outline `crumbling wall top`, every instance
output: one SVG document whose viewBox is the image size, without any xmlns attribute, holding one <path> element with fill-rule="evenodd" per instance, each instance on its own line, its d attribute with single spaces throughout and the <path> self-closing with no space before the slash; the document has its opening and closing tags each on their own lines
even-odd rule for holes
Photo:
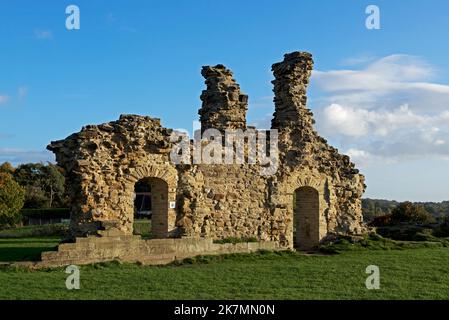
<svg viewBox="0 0 449 320">
<path fill-rule="evenodd" d="M 275 95 L 274 101 L 275 105 L 274 117 L 272 121 L 272 127 L 278 129 L 290 126 L 299 126 L 305 128 L 311 128 L 314 122 L 312 112 L 306 108 L 307 98 L 306 91 L 313 67 L 313 63 L 312 54 L 305 52 L 295 52 L 284 55 L 284 61 L 272 64 L 272 70 L 275 78 L 272 82 L 274 86 L 273 90 Z"/>
<path fill-rule="evenodd" d="M 246 114 L 248 106 L 248 96 L 242 93 L 238 84 L 233 78 L 233 73 L 223 65 L 220 64 L 215 66 L 203 66 L 201 73 L 206 80 L 205 83 L 207 87 L 201 94 L 202 106 L 199 112 L 202 129 L 202 131 L 212 128 L 222 131 L 227 128 L 232 129 L 246 129 Z"/>
</svg>

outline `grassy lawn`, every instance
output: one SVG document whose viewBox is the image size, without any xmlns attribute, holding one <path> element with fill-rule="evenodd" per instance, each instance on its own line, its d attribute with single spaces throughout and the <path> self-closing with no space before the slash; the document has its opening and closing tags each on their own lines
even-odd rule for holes
<svg viewBox="0 0 449 320">
<path fill-rule="evenodd" d="M 449 299 L 449 239 L 442 239 L 437 242 L 394 241 L 381 238 L 365 240 L 356 245 L 346 241 L 324 248 L 324 252 L 340 254 L 324 254 L 308 255 L 292 252 L 263 252 L 251 254 L 200 257 L 167 266 L 141 266 L 136 264 L 104 263 L 81 267 L 81 289 L 70 291 L 65 288 L 66 273 L 63 268 L 34 271 L 22 268 L 0 267 L 0 299 Z M 60 236 L 51 234 L 60 232 L 59 226 L 48 227 L 26 227 L 0 232 L 0 262 L 9 261 L 36 260 L 41 252 L 51 250 L 58 244 Z M 380 269 L 380 290 L 367 290 L 365 286 L 366 275 L 365 270 L 368 265 L 377 265 Z M 148 221 L 136 222 L 136 230 L 145 237 L 150 236 Z"/>
<path fill-rule="evenodd" d="M 52 225 L 32 226 L 21 227 L 7 230 L 0 230 L 0 262 L 17 261 L 30 261 L 39 260 L 41 252 L 53 250 L 64 236 L 67 231 L 68 226 L 61 224 L 56 224 Z M 136 220 L 134 224 L 135 233 L 141 235 L 143 239 L 151 238 L 151 220 Z"/>
<path fill-rule="evenodd" d="M 191 259 L 180 265 L 162 266 L 142 266 L 131 264 L 108 263 L 81 267 L 81 289 L 69 291 L 65 287 L 66 274 L 63 269 L 32 271 L 8 267 L 0 268 L 0 299 L 352 299 L 447 299 L 449 295 L 449 248 L 421 248 L 398 250 L 360 250 L 350 251 L 335 255 L 305 255 L 291 252 L 246 254 Z M 365 268 L 372 264 L 380 266 L 381 290 L 366 290 L 365 285 Z"/>
<path fill-rule="evenodd" d="M 135 220 L 133 226 L 134 230 L 134 234 L 135 234 L 142 235 L 140 236 L 144 239 L 148 239 L 151 238 L 151 220 L 143 219 L 137 219 L 139 220 Z"/>
<path fill-rule="evenodd" d="M 54 225 L 28 226 L 0 231 L 0 262 L 17 261 L 29 261 L 40 260 L 40 252 L 54 250 L 67 230 L 67 225 L 59 224 Z"/>
<path fill-rule="evenodd" d="M 43 225 L 25 226 L 12 229 L 0 230 L 0 239 L 9 239 L 26 238 L 56 236 L 61 238 L 67 233 L 68 229 L 68 224 L 54 224 L 52 225 Z"/>
<path fill-rule="evenodd" d="M 60 241 L 60 237 L 55 236 L 51 237 L 42 237 L 24 238 L 20 238 L 0 239 L 0 262 L 13 261 L 25 261 L 30 260 L 32 261 L 40 259 L 40 253 L 44 251 L 49 251 L 53 250 L 58 245 Z"/>
</svg>

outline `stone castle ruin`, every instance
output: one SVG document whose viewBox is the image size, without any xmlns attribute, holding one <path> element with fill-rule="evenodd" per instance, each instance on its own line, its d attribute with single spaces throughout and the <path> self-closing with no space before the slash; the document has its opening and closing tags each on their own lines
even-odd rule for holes
<svg viewBox="0 0 449 320">
<path fill-rule="evenodd" d="M 313 130 L 313 114 L 306 106 L 306 92 L 313 65 L 312 55 L 305 52 L 293 52 L 284 56 L 284 61 L 272 65 L 275 109 L 272 126 L 278 133 L 278 166 L 273 175 L 260 175 L 261 163 L 207 164 L 198 163 L 174 164 L 170 157 L 174 144 L 170 138 L 174 130 L 162 127 L 159 119 L 134 115 L 122 115 L 119 120 L 99 125 L 90 125 L 63 140 L 52 142 L 47 148 L 55 153 L 58 165 L 64 169 L 71 206 L 71 233 L 73 242 L 60 245 L 58 251 L 43 253 L 42 262 L 50 264 L 85 263 L 115 259 L 161 263 L 196 254 L 241 251 L 245 252 L 264 248 L 309 250 L 319 245 L 321 241 L 337 235 L 361 234 L 365 231 L 362 220 L 361 198 L 365 188 L 364 179 L 347 155 L 341 155 Z M 221 65 L 203 67 L 202 72 L 207 87 L 201 94 L 202 106 L 199 112 L 202 131 L 212 128 L 222 132 L 227 129 L 247 130 L 246 117 L 249 97 L 242 93 L 230 70 Z M 153 240 L 144 240 L 133 234 L 136 184 L 146 185 L 151 192 L 152 230 Z M 260 242 L 220 245 L 212 241 L 228 238 L 255 238 Z"/>
</svg>

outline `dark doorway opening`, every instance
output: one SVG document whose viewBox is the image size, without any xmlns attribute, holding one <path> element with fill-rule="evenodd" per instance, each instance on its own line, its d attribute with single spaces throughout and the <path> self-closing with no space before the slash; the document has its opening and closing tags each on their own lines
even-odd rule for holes
<svg viewBox="0 0 449 320">
<path fill-rule="evenodd" d="M 164 180 L 157 178 L 149 177 L 140 180 L 136 182 L 134 190 L 135 197 L 134 200 L 134 211 L 135 215 L 134 226 L 134 232 L 148 238 L 164 238 L 168 237 L 168 185 Z"/>
<path fill-rule="evenodd" d="M 319 194 L 317 190 L 311 187 L 301 187 L 296 189 L 294 195 L 294 224 L 293 229 L 294 247 L 301 250 L 309 250 L 315 248 L 319 245 Z"/>
</svg>

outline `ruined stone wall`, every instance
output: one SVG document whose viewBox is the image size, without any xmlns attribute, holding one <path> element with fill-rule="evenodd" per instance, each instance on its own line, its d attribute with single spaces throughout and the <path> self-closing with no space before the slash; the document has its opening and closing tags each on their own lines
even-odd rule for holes
<svg viewBox="0 0 449 320">
<path fill-rule="evenodd" d="M 160 120 L 141 116 L 121 115 L 120 120 L 100 125 L 85 126 L 80 132 L 72 135 L 64 140 L 53 142 L 48 148 L 55 153 L 58 164 L 64 169 L 67 182 L 67 190 L 70 201 L 71 211 L 71 229 L 73 234 L 77 236 L 96 232 L 100 228 L 103 221 L 116 221 L 120 230 L 132 233 L 132 224 L 134 217 L 134 184 L 141 179 L 150 177 L 163 179 L 168 184 L 168 195 L 166 201 L 176 201 L 177 179 L 177 171 L 175 166 L 170 163 L 169 154 L 171 147 L 169 140 L 171 130 L 160 127 Z M 168 209 L 169 231 L 175 229 L 176 214 L 173 209 Z"/>
<path fill-rule="evenodd" d="M 303 220 L 302 230 L 312 230 L 319 235 L 317 240 L 305 241 L 307 247 L 316 245 L 318 241 L 334 234 L 359 234 L 364 232 L 361 210 L 361 198 L 365 188 L 364 178 L 346 156 L 340 154 L 313 130 L 313 114 L 306 106 L 306 91 L 313 65 L 312 57 L 309 53 L 296 52 L 285 55 L 283 61 L 273 65 L 275 110 L 272 127 L 279 131 L 279 169 L 272 175 L 261 175 L 261 164 L 187 164 L 175 165 L 170 160 L 170 152 L 173 146 L 170 140 L 172 130 L 161 127 L 159 119 L 130 115 L 122 115 L 119 120 L 100 125 L 84 127 L 80 132 L 60 141 L 52 142 L 48 148 L 56 154 L 57 162 L 65 171 L 72 213 L 71 228 L 73 236 L 93 235 L 100 229 L 111 225 L 125 234 L 132 235 L 134 184 L 141 179 L 151 178 L 165 182 L 154 187 L 158 190 L 155 206 L 166 214 L 153 217 L 158 237 L 190 237 L 199 238 L 254 237 L 266 241 L 274 241 L 285 247 L 292 248 L 294 244 L 295 194 L 297 189 L 303 187 L 314 188 L 318 196 L 318 216 L 306 207 L 296 213 L 304 217 L 313 213 L 316 219 Z M 202 106 L 199 112 L 203 130 L 213 128 L 221 132 L 225 129 L 246 129 L 247 96 L 242 94 L 230 71 L 220 64 L 214 67 L 204 67 L 202 71 L 207 87 L 201 96 Z M 301 199 L 306 203 L 311 203 L 309 199 Z M 168 206 L 172 201 L 176 207 Z"/>
<path fill-rule="evenodd" d="M 295 52 L 290 54 L 286 54 L 283 61 L 272 66 L 274 75 L 275 111 L 272 126 L 279 130 L 280 167 L 276 176 L 275 186 L 273 190 L 274 202 L 280 212 L 292 212 L 293 195 L 294 189 L 303 186 L 310 186 L 318 190 L 320 197 L 320 239 L 331 233 L 364 233 L 361 205 L 361 198 L 365 189 L 364 178 L 350 161 L 349 157 L 338 153 L 338 150 L 328 145 L 326 140 L 319 136 L 313 127 L 314 122 L 312 113 L 306 106 L 306 90 L 313 66 L 313 61 L 310 53 Z M 292 228 L 287 225 L 288 231 Z"/>
<path fill-rule="evenodd" d="M 186 235 L 216 238 L 237 237 L 253 237 L 265 240 L 272 240 L 271 220 L 269 207 L 267 203 L 267 196 L 268 188 L 265 177 L 260 175 L 258 166 L 252 165 L 204 165 L 195 166 L 194 172 L 190 171 L 184 172 L 181 176 L 181 183 L 183 190 L 182 213 L 183 217 L 182 224 Z"/>
</svg>

